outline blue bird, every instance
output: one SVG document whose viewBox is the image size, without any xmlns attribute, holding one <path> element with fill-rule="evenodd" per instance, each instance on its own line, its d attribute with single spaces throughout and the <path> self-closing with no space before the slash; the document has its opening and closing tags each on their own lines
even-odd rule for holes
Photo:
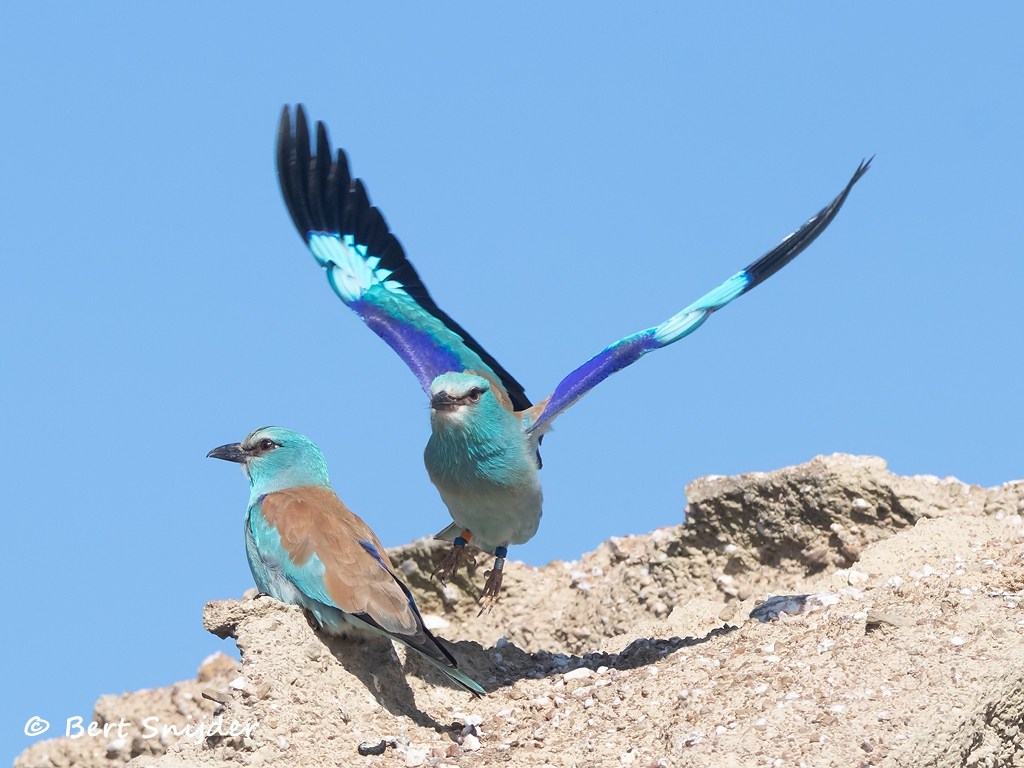
<svg viewBox="0 0 1024 768">
<path fill-rule="evenodd" d="M 457 668 L 457 662 L 450 652 L 426 629 L 409 589 L 397 576 L 387 554 L 371 529 L 342 503 L 329 483 L 326 461 L 317 446 L 303 435 L 278 427 L 263 427 L 251 433 L 240 443 L 223 445 L 210 451 L 207 456 L 241 464 L 251 486 L 245 522 L 246 551 L 250 568 L 260 593 L 306 609 L 326 633 L 334 635 L 369 632 L 401 642 L 435 666 L 457 685 L 479 697 L 485 690 Z"/>
<path fill-rule="evenodd" d="M 646 353 L 669 345 L 695 331 L 715 312 L 769 278 L 803 251 L 834 219 L 854 185 L 868 169 L 871 161 L 862 162 L 840 195 L 769 252 L 661 324 L 615 342 L 564 378 L 549 397 L 533 405 L 522 387 L 475 339 L 438 307 L 377 208 L 371 206 L 363 182 L 351 178 L 346 154 L 339 149 L 333 158 L 324 124 L 318 122 L 315 154 L 311 152 L 310 135 L 303 107 L 297 107 L 294 127 L 286 105 L 280 121 L 277 158 L 279 181 L 290 217 L 337 295 L 401 356 L 430 397 L 432 433 L 424 453 L 426 468 L 455 522 L 436 535 L 454 545 L 433 574 L 444 580 L 472 559 L 465 550 L 469 542 L 496 558 L 481 597 L 485 607 L 497 600 L 508 546 L 527 542 L 536 533 L 542 509 L 539 444 L 555 418 L 605 378 L 637 361 Z"/>
</svg>

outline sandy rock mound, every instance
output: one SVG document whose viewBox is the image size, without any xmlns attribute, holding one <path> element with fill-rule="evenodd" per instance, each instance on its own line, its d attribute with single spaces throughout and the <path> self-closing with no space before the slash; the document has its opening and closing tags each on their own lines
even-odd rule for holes
<svg viewBox="0 0 1024 768">
<path fill-rule="evenodd" d="M 820 457 L 802 466 L 732 478 L 703 478 L 688 486 L 688 524 L 613 540 L 575 562 L 538 568 L 509 564 L 504 597 L 492 613 L 477 617 L 483 566 L 443 589 L 426 577 L 443 550 L 426 540 L 396 549 L 393 554 L 437 634 L 459 640 L 451 648 L 465 670 L 491 693 L 482 700 L 447 686 L 439 672 L 380 639 L 344 641 L 320 638 L 309 626 L 301 611 L 269 599 L 211 602 L 204 612 L 205 627 L 220 636 L 235 636 L 244 660 L 213 683 L 188 683 L 159 691 L 103 698 L 96 713 L 108 722 L 132 718 L 134 696 L 147 714 L 185 715 L 174 703 L 194 685 L 192 721 L 207 729 L 202 736 L 145 745 L 139 737 L 106 752 L 107 742 L 63 739 L 33 745 L 15 766 L 116 766 L 133 755 L 132 766 L 257 765 L 612 765 L 1002 766 L 1024 764 L 1024 482 L 989 490 L 931 477 L 901 478 L 887 472 L 881 459 L 845 456 Z M 767 624 L 746 617 L 789 610 Z M 802 595 L 759 604 L 774 594 Z"/>
<path fill-rule="evenodd" d="M 770 473 L 701 478 L 687 485 L 687 522 L 645 535 L 613 538 L 573 563 L 556 562 L 539 569 L 512 562 L 506 569 L 503 599 L 492 612 L 479 618 L 477 602 L 490 559 L 481 556 L 479 566 L 456 579 L 446 590 L 428 578 L 447 546 L 425 539 L 391 550 L 424 613 L 434 615 L 441 635 L 492 645 L 502 637 L 527 650 L 578 654 L 602 648 L 602 643 L 625 633 L 641 621 L 661 619 L 683 607 L 703 622 L 688 632 L 715 627 L 718 613 L 736 601 L 786 591 L 805 591 L 808 578 L 854 564 L 866 546 L 913 526 L 920 518 L 959 514 L 1015 515 L 1024 501 L 1024 482 L 990 490 L 932 476 L 900 477 L 889 472 L 883 459 L 836 454 Z"/>
<path fill-rule="evenodd" d="M 233 659 L 221 653 L 215 653 L 202 662 L 195 680 L 184 681 L 169 687 L 143 690 L 118 696 L 110 695 L 102 696 L 96 703 L 92 718 L 99 733 L 94 736 L 88 734 L 89 722 L 74 723 L 69 732 L 77 737 L 52 739 L 32 745 L 15 760 L 15 768 L 64 768 L 68 766 L 119 766 L 139 755 L 160 755 L 189 728 L 195 731 L 192 724 L 212 718 L 215 709 L 221 706 L 215 699 L 228 700 L 229 683 L 239 677 L 239 666 Z"/>
</svg>

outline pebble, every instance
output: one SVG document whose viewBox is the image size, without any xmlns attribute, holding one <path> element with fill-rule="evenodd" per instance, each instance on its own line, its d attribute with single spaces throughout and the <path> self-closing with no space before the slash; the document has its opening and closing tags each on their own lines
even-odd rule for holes
<svg viewBox="0 0 1024 768">
<path fill-rule="evenodd" d="M 406 750 L 405 759 L 405 763 L 406 768 L 414 768 L 418 766 L 422 766 L 426 761 L 427 752 L 424 750 L 410 748 Z"/>
<path fill-rule="evenodd" d="M 357 748 L 358 754 L 362 756 L 379 755 L 383 755 L 387 747 L 387 741 L 383 739 L 376 744 L 366 741 L 360 743 Z M 285 746 L 280 747 L 287 750 L 287 743 L 283 738 L 279 738 L 279 743 L 284 742 Z"/>
<path fill-rule="evenodd" d="M 864 583 L 868 580 L 869 576 L 867 573 L 851 569 L 848 573 L 847 577 L 848 583 L 852 586 L 856 586 Z"/>
<path fill-rule="evenodd" d="M 580 667 L 564 674 L 562 679 L 567 682 L 572 680 L 576 680 L 589 678 L 592 674 L 592 670 L 586 667 Z"/>
<path fill-rule="evenodd" d="M 421 616 L 424 626 L 429 630 L 438 630 L 447 628 L 450 626 L 450 622 L 440 616 L 429 614 L 425 614 Z"/>
<path fill-rule="evenodd" d="M 466 751 L 476 751 L 480 749 L 480 742 L 477 736 L 470 734 L 465 736 L 461 745 L 461 748 Z"/>
<path fill-rule="evenodd" d="M 917 623 L 913 620 L 895 614 L 879 612 L 874 610 L 869 610 L 866 614 L 866 623 L 874 625 L 881 624 L 887 624 L 898 627 L 913 626 Z"/>
<path fill-rule="evenodd" d="M 809 613 L 839 603 L 839 596 L 826 592 L 821 593 L 797 595 L 784 595 L 772 597 L 766 600 L 752 610 L 749 616 L 762 622 L 766 622 L 777 619 L 784 613 L 797 615 Z"/>
</svg>

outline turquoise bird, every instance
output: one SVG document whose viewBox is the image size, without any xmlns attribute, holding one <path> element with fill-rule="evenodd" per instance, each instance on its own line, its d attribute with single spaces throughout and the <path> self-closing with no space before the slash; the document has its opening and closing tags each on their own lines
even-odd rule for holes
<svg viewBox="0 0 1024 768">
<path fill-rule="evenodd" d="M 207 456 L 241 464 L 251 486 L 245 522 L 246 551 L 250 568 L 260 593 L 306 609 L 325 632 L 335 636 L 368 631 L 405 644 L 445 674 L 453 683 L 477 696 L 484 694 L 482 687 L 459 670 L 452 654 L 426 629 L 409 589 L 398 577 L 383 547 L 371 529 L 341 502 L 329 482 L 327 464 L 319 448 L 305 436 L 279 427 L 263 427 L 251 433 L 241 443 L 227 444 L 211 450 Z"/>
<path fill-rule="evenodd" d="M 430 398 L 432 433 L 424 453 L 426 468 L 455 522 L 436 535 L 454 545 L 434 573 L 444 581 L 471 559 L 465 548 L 470 543 L 496 557 L 481 597 L 486 608 L 499 594 L 507 547 L 529 541 L 538 529 L 542 508 L 539 444 L 555 418 L 605 378 L 633 363 L 648 352 L 676 342 L 700 327 L 712 314 L 767 279 L 795 258 L 830 224 L 871 161 L 862 162 L 840 195 L 772 250 L 664 322 L 612 344 L 564 378 L 549 397 L 535 404 L 527 398 L 523 387 L 457 323 L 438 307 L 377 208 L 371 206 L 363 182 L 351 178 L 346 154 L 339 149 L 333 158 L 324 124 L 319 122 L 314 153 L 303 107 L 298 106 L 293 127 L 288 106 L 283 111 L 279 131 L 277 161 L 280 186 L 292 220 L 337 295 L 407 363 Z"/>
</svg>

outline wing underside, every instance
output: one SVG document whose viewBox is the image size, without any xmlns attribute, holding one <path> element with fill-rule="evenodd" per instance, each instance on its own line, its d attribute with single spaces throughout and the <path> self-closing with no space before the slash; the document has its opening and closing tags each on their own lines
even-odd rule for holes
<svg viewBox="0 0 1024 768">
<path fill-rule="evenodd" d="M 551 397 L 528 410 L 524 420 L 530 432 L 541 434 L 555 417 L 610 375 L 632 364 L 649 351 L 662 348 L 692 333 L 716 311 L 770 277 L 791 261 L 820 235 L 836 216 L 854 185 L 868 169 L 871 161 L 862 162 L 845 188 L 836 198 L 795 232 L 786 237 L 772 250 L 658 326 L 627 337 L 610 346 L 565 377 L 558 385 Z"/>
<path fill-rule="evenodd" d="M 523 388 L 480 344 L 434 302 L 396 237 L 390 232 L 380 211 L 371 205 L 363 182 L 351 178 L 346 154 L 339 148 L 333 158 L 324 124 L 318 122 L 315 152 L 311 150 L 310 134 L 302 105 L 297 108 L 293 127 L 289 107 L 283 109 L 278 139 L 277 163 L 280 186 L 291 218 L 316 260 L 325 271 L 332 289 L 363 321 L 401 356 L 428 394 L 432 380 L 444 372 L 473 371 L 487 375 L 504 387 L 515 411 L 531 406 Z"/>
</svg>

